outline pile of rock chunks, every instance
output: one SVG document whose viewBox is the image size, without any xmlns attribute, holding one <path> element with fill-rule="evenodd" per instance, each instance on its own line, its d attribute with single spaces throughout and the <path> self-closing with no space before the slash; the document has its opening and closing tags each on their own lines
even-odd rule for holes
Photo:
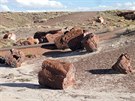
<svg viewBox="0 0 135 101">
<path fill-rule="evenodd" d="M 99 40 L 98 36 L 93 33 L 89 32 L 88 32 L 85 30 L 79 27 L 76 26 L 70 29 L 63 29 L 53 30 L 46 32 L 36 32 L 34 36 L 34 38 L 38 39 L 39 41 L 39 43 L 43 43 L 47 42 L 51 43 L 55 43 L 56 47 L 59 49 L 65 49 L 69 48 L 73 51 L 74 51 L 86 48 L 86 49 L 88 52 L 92 52 L 96 50 L 97 50 L 98 46 L 97 43 L 98 45 L 98 40 Z M 89 36 L 91 37 L 88 37 Z M 90 50 L 92 51 L 89 51 Z"/>
<path fill-rule="evenodd" d="M 25 59 L 25 55 L 22 51 L 14 49 L 11 49 L 9 55 L 8 53 L 5 57 L 1 57 L 0 55 L 0 64 L 5 64 L 14 68 L 21 67 L 21 65 L 24 61 Z"/>
<path fill-rule="evenodd" d="M 93 34 L 94 33 L 87 32 L 81 28 L 79 27 L 73 27 L 73 28 L 68 31 L 67 31 L 62 35 L 58 37 L 56 37 L 54 41 L 56 46 L 57 46 L 58 49 L 64 49 L 69 48 L 73 51 L 80 50 L 80 49 L 84 49 L 84 46 L 88 52 L 92 52 L 96 50 L 97 50 L 98 46 L 97 43 L 98 45 L 98 40 L 97 42 L 98 38 L 97 35 Z M 87 37 L 90 36 L 92 37 Z M 90 50 L 92 51 L 89 51 Z"/>
<path fill-rule="evenodd" d="M 90 32 L 88 32 L 85 30 L 79 27 L 76 26 L 70 29 L 62 29 L 52 30 L 45 32 L 36 32 L 33 37 L 29 37 L 25 40 L 26 39 L 22 40 L 19 40 L 14 43 L 14 46 L 18 46 L 31 45 L 42 43 L 48 42 L 51 43 L 55 43 L 56 47 L 59 49 L 65 49 L 69 48 L 73 51 L 74 51 L 78 50 L 83 49 L 85 48 L 88 52 L 92 52 L 97 50 L 98 46 L 97 43 L 98 45 L 98 39 L 97 35 L 94 34 Z M 11 38 L 15 36 L 15 34 L 10 33 L 6 34 L 5 34 L 3 38 L 7 38 L 10 37 L 10 34 L 13 36 Z"/>
</svg>

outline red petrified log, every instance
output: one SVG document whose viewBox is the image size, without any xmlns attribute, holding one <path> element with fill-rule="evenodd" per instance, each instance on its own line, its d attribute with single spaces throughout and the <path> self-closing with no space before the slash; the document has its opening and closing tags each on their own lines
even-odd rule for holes
<svg viewBox="0 0 135 101">
<path fill-rule="evenodd" d="M 54 89 L 64 89 L 70 87 L 68 86 L 73 86 L 75 82 L 75 66 L 74 68 L 73 64 L 65 62 L 62 62 L 57 60 L 53 60 L 47 59 L 49 60 L 45 60 L 42 64 L 42 70 L 38 73 L 38 77 L 39 83 L 42 87 L 48 87 Z"/>
<path fill-rule="evenodd" d="M 60 36 L 59 36 L 54 39 L 54 42 L 57 48 L 60 49 L 67 49 L 68 47 L 67 42 L 63 40 L 63 37 L 64 35 Z"/>
<path fill-rule="evenodd" d="M 70 49 L 73 51 L 80 49 L 83 49 L 83 47 L 81 43 L 82 40 L 84 35 L 83 33 L 83 29 L 82 29 L 78 27 L 74 27 L 68 32 L 67 32 L 63 38 L 63 41 L 64 39 L 67 43 Z"/>
<path fill-rule="evenodd" d="M 83 33 L 84 33 L 82 29 L 78 27 L 73 27 L 70 31 L 66 31 L 63 36 L 58 37 L 55 39 L 55 43 L 57 47 L 57 48 L 62 49 L 68 48 L 68 47 L 73 51 L 80 49 L 83 49 L 83 47 L 81 43 L 82 40 L 84 35 Z"/>
<path fill-rule="evenodd" d="M 98 47 L 97 46 L 98 40 L 99 40 L 97 36 L 92 33 L 88 34 L 86 34 L 86 35 L 82 41 L 82 43 L 88 52 L 91 52 L 96 51 Z"/>
<path fill-rule="evenodd" d="M 55 38 L 56 38 L 63 35 L 64 33 L 61 31 L 58 32 L 54 34 L 49 33 L 45 36 L 48 42 L 54 42 Z"/>
<path fill-rule="evenodd" d="M 7 64 L 11 66 L 17 68 L 15 67 L 20 67 L 25 58 L 25 56 L 23 52 L 18 50 L 13 49 L 9 51 L 12 53 L 10 54 L 5 57 L 6 63 Z"/>
<path fill-rule="evenodd" d="M 118 72 L 125 74 L 132 73 L 133 72 L 131 64 L 131 60 L 130 56 L 126 53 L 122 54 L 121 54 L 117 61 L 112 67 L 112 69 Z"/>
</svg>

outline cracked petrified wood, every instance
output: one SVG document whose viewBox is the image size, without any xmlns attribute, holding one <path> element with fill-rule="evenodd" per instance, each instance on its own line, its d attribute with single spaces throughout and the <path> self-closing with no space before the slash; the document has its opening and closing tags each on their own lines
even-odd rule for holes
<svg viewBox="0 0 135 101">
<path fill-rule="evenodd" d="M 94 35 L 96 34 L 90 33 L 88 35 L 88 32 L 82 41 L 82 43 L 85 48 L 88 52 L 92 52 L 97 51 L 98 45 L 97 46 L 98 43 L 98 39 L 99 41 L 98 36 Z"/>
<path fill-rule="evenodd" d="M 112 69 L 120 73 L 126 74 L 134 72 L 133 71 L 131 64 L 131 60 L 130 56 L 126 53 L 122 54 L 121 54 L 117 61 L 112 67 Z"/>
<path fill-rule="evenodd" d="M 60 36 L 59 36 L 54 39 L 54 42 L 57 48 L 60 49 L 65 49 L 69 48 L 67 43 L 64 39 L 63 41 L 63 37 L 64 35 Z"/>
<path fill-rule="evenodd" d="M 83 49 L 83 47 L 81 43 L 82 40 L 84 36 L 83 28 L 82 30 L 80 27 L 74 27 L 68 32 L 67 32 L 63 38 L 67 43 L 70 49 L 73 51 L 80 49 Z"/>
<path fill-rule="evenodd" d="M 58 60 L 53 60 L 47 59 L 49 60 L 45 60 L 42 64 L 42 70 L 38 73 L 38 77 L 39 83 L 42 87 L 48 87 L 54 89 L 64 89 L 74 85 L 75 83 L 75 68 L 73 64 L 65 62 L 62 62 Z"/>
<path fill-rule="evenodd" d="M 65 33 L 61 31 L 56 32 L 58 33 L 53 34 L 49 33 L 45 36 L 47 40 L 47 41 L 51 43 L 52 42 L 54 42 L 55 38 L 56 38 L 63 35 Z"/>
<path fill-rule="evenodd" d="M 66 31 L 63 36 L 58 37 L 55 39 L 55 43 L 57 47 L 57 48 L 61 49 L 65 49 L 69 47 L 72 51 L 78 50 L 79 49 L 83 49 L 83 47 L 81 43 L 82 40 L 84 35 L 83 33 L 85 33 L 82 31 L 84 30 L 78 27 L 73 27 L 70 31 Z"/>
<path fill-rule="evenodd" d="M 10 52 L 10 54 L 6 56 L 5 55 L 6 64 L 12 67 L 17 68 L 15 67 L 20 67 L 25 58 L 25 56 L 23 52 L 15 49 L 11 49 Z"/>
</svg>

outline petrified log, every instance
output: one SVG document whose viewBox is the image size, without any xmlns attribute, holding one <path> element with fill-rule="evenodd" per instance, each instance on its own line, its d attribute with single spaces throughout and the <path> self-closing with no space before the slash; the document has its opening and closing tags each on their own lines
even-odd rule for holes
<svg viewBox="0 0 135 101">
<path fill-rule="evenodd" d="M 70 49 L 73 51 L 80 49 L 83 49 L 83 47 L 81 43 L 82 40 L 84 36 L 83 31 L 84 30 L 78 27 L 73 27 L 71 30 L 64 35 L 63 40 L 65 40 L 67 43 Z"/>
<path fill-rule="evenodd" d="M 48 42 L 54 42 L 55 38 L 56 38 L 63 35 L 64 33 L 61 31 L 58 32 L 54 34 L 51 34 L 49 33 L 45 36 Z"/>
<path fill-rule="evenodd" d="M 54 39 L 54 42 L 57 48 L 60 49 L 65 49 L 69 48 L 67 42 L 63 40 L 63 37 L 64 35 L 60 36 L 59 36 Z"/>
<path fill-rule="evenodd" d="M 8 65 L 12 67 L 16 67 L 14 68 L 19 67 L 20 67 L 25 58 L 25 56 L 23 52 L 15 49 L 11 49 L 10 51 L 11 53 L 5 57 L 6 63 Z"/>
<path fill-rule="evenodd" d="M 58 36 L 55 40 L 55 43 L 57 47 L 57 48 L 61 49 L 65 49 L 69 47 L 72 51 L 78 50 L 79 49 L 83 49 L 83 47 L 81 43 L 82 40 L 84 35 L 83 33 L 85 33 L 82 31 L 84 30 L 78 27 L 73 27 L 70 31 L 66 31 L 63 36 L 59 37 Z"/>
<path fill-rule="evenodd" d="M 82 43 L 88 52 L 92 52 L 97 51 L 98 45 L 97 46 L 98 41 L 98 37 L 94 34 L 92 33 L 88 33 L 90 34 L 86 34 L 86 35 L 82 41 Z"/>
<path fill-rule="evenodd" d="M 38 73 L 38 77 L 39 83 L 42 87 L 48 87 L 54 89 L 64 89 L 70 87 L 68 86 L 73 86 L 75 82 L 75 66 L 74 68 L 73 64 L 65 62 L 62 62 L 58 60 L 53 60 L 47 59 L 49 60 L 45 60 L 42 64 L 42 70 Z"/>
<path fill-rule="evenodd" d="M 48 34 L 55 34 L 60 32 L 61 30 L 62 29 L 58 29 L 56 30 L 51 30 L 47 32 L 37 32 L 34 34 L 34 38 L 39 40 L 39 43 L 43 43 L 48 42 L 48 41 L 45 36 Z"/>
<path fill-rule="evenodd" d="M 131 60 L 130 56 L 126 53 L 122 54 L 121 54 L 117 61 L 112 67 L 112 69 L 120 73 L 126 74 L 134 72 L 133 71 L 131 64 Z"/>
</svg>

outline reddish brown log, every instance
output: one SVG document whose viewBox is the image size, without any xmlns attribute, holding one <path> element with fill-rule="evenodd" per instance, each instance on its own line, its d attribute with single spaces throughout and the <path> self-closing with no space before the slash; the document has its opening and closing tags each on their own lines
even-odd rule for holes
<svg viewBox="0 0 135 101">
<path fill-rule="evenodd" d="M 92 33 L 88 34 L 86 34 L 86 35 L 82 41 L 82 43 L 88 52 L 92 52 L 97 51 L 98 45 L 97 46 L 98 40 L 99 40 L 97 36 Z"/>
<path fill-rule="evenodd" d="M 55 44 L 58 49 L 67 49 L 68 47 L 67 42 L 63 40 L 63 36 L 64 36 L 63 34 L 62 36 L 56 37 L 54 41 Z"/>
<path fill-rule="evenodd" d="M 59 37 L 55 39 L 55 43 L 57 47 L 57 48 L 62 49 L 68 48 L 68 47 L 73 51 L 81 49 L 83 49 L 83 47 L 81 43 L 82 40 L 84 35 L 83 33 L 85 33 L 82 31 L 84 30 L 78 27 L 73 27 L 70 31 L 66 31 L 63 36 Z"/>
<path fill-rule="evenodd" d="M 38 76 L 39 84 L 44 87 L 47 87 L 55 89 L 64 89 L 70 87 L 68 86 L 73 86 L 75 83 L 75 66 L 74 68 L 73 64 L 65 62 L 63 62 L 56 60 L 47 60 L 43 62 L 42 65 L 42 69 L 39 73 Z"/>
<path fill-rule="evenodd" d="M 18 50 L 12 49 L 10 52 L 12 53 L 10 54 L 6 56 L 5 55 L 6 64 L 12 67 L 16 67 L 14 68 L 19 67 L 20 67 L 22 63 L 25 59 L 25 56 L 23 52 Z"/>
<path fill-rule="evenodd" d="M 121 54 L 117 61 L 112 67 L 112 69 L 120 73 L 126 74 L 134 72 L 133 71 L 131 64 L 131 60 L 130 56 L 126 53 L 122 54 Z"/>
<path fill-rule="evenodd" d="M 64 33 L 61 31 L 58 32 L 54 34 L 49 33 L 45 36 L 48 42 L 54 42 L 55 38 L 56 38 L 63 35 Z"/>
</svg>

